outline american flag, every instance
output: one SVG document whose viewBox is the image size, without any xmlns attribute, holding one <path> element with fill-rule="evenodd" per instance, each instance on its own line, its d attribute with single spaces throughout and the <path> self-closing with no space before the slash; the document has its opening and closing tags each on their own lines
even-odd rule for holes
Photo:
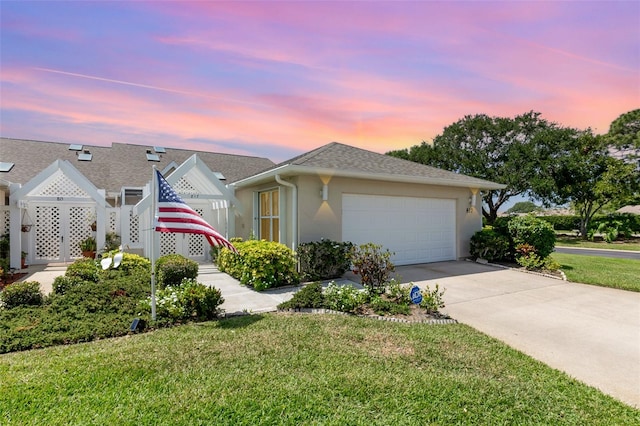
<svg viewBox="0 0 640 426">
<path fill-rule="evenodd" d="M 234 246 L 203 219 L 198 213 L 185 203 L 164 178 L 160 172 L 156 170 L 158 185 L 158 197 L 155 230 L 161 232 L 201 234 L 205 236 L 210 245 L 216 245 L 223 246 L 235 252 L 237 252 Z"/>
</svg>

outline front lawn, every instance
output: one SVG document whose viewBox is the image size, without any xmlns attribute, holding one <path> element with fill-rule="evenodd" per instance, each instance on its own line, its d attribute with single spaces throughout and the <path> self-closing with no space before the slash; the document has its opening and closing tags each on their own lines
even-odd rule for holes
<svg viewBox="0 0 640 426">
<path fill-rule="evenodd" d="M 78 424 L 230 425 L 281 424 L 383 425 L 468 424 L 640 424 L 640 412 L 465 325 L 430 326 L 421 324 L 403 324 L 339 315 L 268 314 L 187 325 L 134 336 L 11 354 L 0 355 L 0 423 L 61 425 Z"/>
<path fill-rule="evenodd" d="M 561 264 L 561 270 L 565 272 L 568 280 L 573 282 L 589 284 L 640 292 L 640 261 L 633 259 L 624 259 L 566 254 L 554 252 L 552 256 L 555 260 Z"/>
</svg>

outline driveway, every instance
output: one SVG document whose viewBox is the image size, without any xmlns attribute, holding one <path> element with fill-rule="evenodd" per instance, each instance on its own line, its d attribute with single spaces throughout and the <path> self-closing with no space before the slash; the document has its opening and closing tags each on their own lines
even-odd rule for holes
<svg viewBox="0 0 640 426">
<path fill-rule="evenodd" d="M 447 289 L 444 298 L 446 305 L 443 311 L 458 320 L 502 341 L 542 362 L 633 406 L 640 408 L 640 293 L 567 282 L 533 274 L 462 261 L 398 267 L 397 272 L 403 282 L 413 282 L 421 287 L 437 284 Z"/>
</svg>

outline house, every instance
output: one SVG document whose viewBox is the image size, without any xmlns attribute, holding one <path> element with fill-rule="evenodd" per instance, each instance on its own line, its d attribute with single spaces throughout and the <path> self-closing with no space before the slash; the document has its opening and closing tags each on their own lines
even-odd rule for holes
<svg viewBox="0 0 640 426">
<path fill-rule="evenodd" d="M 176 252 L 197 260 L 208 259 L 208 249 L 201 235 L 163 234 L 153 239 L 150 186 L 154 164 L 184 200 L 225 236 L 254 237 L 285 243 L 294 250 L 299 243 L 327 239 L 358 243 L 375 242 L 394 252 L 393 260 L 397 265 L 451 260 L 469 256 L 469 238 L 482 227 L 480 190 L 503 189 L 503 185 L 407 161 L 338 143 L 331 143 L 277 165 L 265 158 L 115 143 L 108 147 L 84 146 L 0 138 L 0 195 L 4 195 L 5 205 L 0 207 L 0 232 L 11 235 L 11 266 L 20 265 L 19 251 L 28 251 L 28 263 L 70 261 L 81 256 L 76 244 L 93 232 L 102 247 L 106 232 L 118 232 L 126 249 L 148 256 L 152 243 L 159 254 Z M 97 231 L 92 231 L 89 226 L 95 219 Z"/>
</svg>

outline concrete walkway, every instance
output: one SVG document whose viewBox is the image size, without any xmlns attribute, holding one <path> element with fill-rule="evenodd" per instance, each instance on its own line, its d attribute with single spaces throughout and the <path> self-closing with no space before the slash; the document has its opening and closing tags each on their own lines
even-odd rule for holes
<svg viewBox="0 0 640 426">
<path fill-rule="evenodd" d="M 443 311 L 456 319 L 500 340 L 540 361 L 631 405 L 640 408 L 640 293 L 567 282 L 517 271 L 501 269 L 471 262 L 444 262 L 397 268 L 403 282 L 413 281 L 422 288 L 428 284 L 432 289 L 435 283 L 447 289 L 444 298 L 447 307 Z"/>
<path fill-rule="evenodd" d="M 531 274 L 468 262 L 442 262 L 397 268 L 398 279 L 404 283 L 413 282 L 423 288 L 428 285 L 433 288 L 436 283 L 446 290 L 444 297 L 446 305 L 443 311 L 458 320 L 502 341 L 544 363 L 633 406 L 640 408 L 640 293 L 572 283 Z M 222 307 L 227 315 L 275 311 L 278 304 L 289 299 L 300 288 L 292 287 L 258 292 L 242 285 L 210 264 L 202 264 L 197 281 L 220 288 L 225 301 Z M 56 276 L 64 274 L 65 265 L 45 265 L 29 267 L 31 274 L 23 279 L 39 281 L 46 292 L 51 291 L 51 284 Z M 341 283 L 359 282 L 358 277 L 347 273 Z"/>
</svg>

